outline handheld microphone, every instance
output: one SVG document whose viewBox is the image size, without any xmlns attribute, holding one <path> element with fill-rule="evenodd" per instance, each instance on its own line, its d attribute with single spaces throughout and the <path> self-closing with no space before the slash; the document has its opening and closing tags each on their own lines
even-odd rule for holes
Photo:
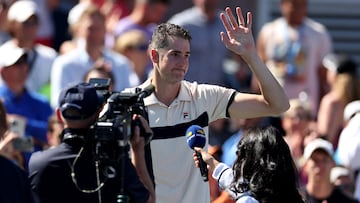
<svg viewBox="0 0 360 203">
<path fill-rule="evenodd" d="M 189 127 L 186 132 L 186 139 L 187 143 L 191 149 L 194 149 L 194 147 L 198 147 L 203 148 L 205 145 L 206 141 L 206 137 L 204 131 L 200 126 L 196 125 L 193 125 Z M 199 165 L 200 171 L 204 181 L 208 181 L 208 172 L 207 165 L 202 158 L 201 153 L 196 151 L 195 152 L 197 157 L 199 161 Z"/>
</svg>

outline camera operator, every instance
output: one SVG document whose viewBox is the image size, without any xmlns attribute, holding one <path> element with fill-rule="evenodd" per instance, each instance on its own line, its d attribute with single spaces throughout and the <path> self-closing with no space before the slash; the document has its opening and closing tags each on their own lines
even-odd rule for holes
<svg viewBox="0 0 360 203">
<path fill-rule="evenodd" d="M 59 118 L 64 123 L 63 138 L 62 143 L 58 146 L 32 155 L 29 165 L 29 170 L 32 189 L 41 203 L 55 203 L 59 202 L 76 203 L 81 202 L 92 203 L 99 202 L 108 203 L 119 202 L 120 197 L 126 202 L 154 202 L 155 196 L 154 187 L 146 168 L 144 156 L 144 146 L 145 141 L 140 132 L 148 133 L 152 131 L 143 117 L 135 115 L 131 118 L 134 120 L 139 119 L 143 129 L 142 132 L 139 126 L 136 126 L 131 137 L 131 161 L 128 150 L 121 157 L 121 161 L 117 162 L 98 160 L 94 154 L 94 138 L 91 128 L 98 118 L 100 112 L 104 103 L 103 95 L 99 94 L 94 86 L 88 83 L 81 83 L 62 91 L 59 98 L 59 106 L 56 111 Z"/>
</svg>

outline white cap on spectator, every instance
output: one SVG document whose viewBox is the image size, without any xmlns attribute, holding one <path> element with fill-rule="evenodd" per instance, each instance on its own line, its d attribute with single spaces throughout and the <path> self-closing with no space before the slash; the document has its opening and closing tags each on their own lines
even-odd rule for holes
<svg viewBox="0 0 360 203">
<path fill-rule="evenodd" d="M 308 160 L 311 156 L 314 151 L 320 149 L 321 149 L 327 153 L 330 157 L 332 157 L 334 152 L 333 149 L 333 147 L 331 143 L 323 139 L 319 138 L 313 140 L 307 144 L 304 150 L 304 160 Z"/>
<path fill-rule="evenodd" d="M 7 16 L 8 20 L 12 21 L 13 20 L 20 22 L 24 22 L 34 15 L 38 15 L 37 4 L 30 0 L 18 0 L 11 5 L 8 11 L 8 15 Z"/>
<path fill-rule="evenodd" d="M 343 118 L 346 122 L 350 120 L 356 113 L 360 113 L 360 100 L 356 100 L 356 101 L 351 102 L 347 104 L 344 110 Z"/>
<path fill-rule="evenodd" d="M 90 4 L 91 3 L 86 2 L 82 2 L 80 3 L 79 3 L 72 8 L 70 10 L 68 14 L 68 20 L 67 18 L 68 23 L 70 26 L 73 25 L 78 22 L 83 13 Z"/>
<path fill-rule="evenodd" d="M 16 46 L 12 46 L 8 44 L 3 44 L 5 45 L 0 46 L 0 68 L 6 67 L 10 66 L 14 64 L 26 53 L 25 50 Z"/>
</svg>

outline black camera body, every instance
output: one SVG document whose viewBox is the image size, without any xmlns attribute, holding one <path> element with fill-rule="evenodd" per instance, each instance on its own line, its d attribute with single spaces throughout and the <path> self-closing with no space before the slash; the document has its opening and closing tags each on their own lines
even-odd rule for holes
<svg viewBox="0 0 360 203">
<path fill-rule="evenodd" d="M 132 118 L 134 114 L 142 115 L 146 119 L 148 119 L 147 111 L 144 104 L 143 99 L 148 96 L 154 91 L 154 87 L 152 85 L 144 89 L 136 88 L 134 92 L 109 93 L 109 92 L 105 90 L 108 86 L 109 82 L 101 81 L 101 83 L 94 85 L 99 93 L 101 93 L 106 99 L 107 97 L 105 108 L 106 111 L 102 114 L 92 127 L 92 137 L 94 144 L 94 149 L 95 159 L 105 161 L 119 161 L 124 154 L 124 149 L 126 149 L 130 140 L 135 125 L 139 125 L 141 130 L 141 135 L 145 137 L 146 143 L 150 142 L 151 138 L 151 135 L 146 133 L 138 120 L 134 122 Z M 108 78 L 103 80 L 109 80 Z"/>
</svg>

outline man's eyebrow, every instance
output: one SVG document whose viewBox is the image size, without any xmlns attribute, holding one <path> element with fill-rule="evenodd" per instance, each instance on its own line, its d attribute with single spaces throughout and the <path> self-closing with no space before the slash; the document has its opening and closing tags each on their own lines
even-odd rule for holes
<svg viewBox="0 0 360 203">
<path fill-rule="evenodd" d="M 170 50 L 170 52 L 181 53 L 182 53 L 182 51 L 176 50 Z M 186 52 L 184 53 L 186 54 L 190 54 L 192 52 L 188 51 Z"/>
</svg>

